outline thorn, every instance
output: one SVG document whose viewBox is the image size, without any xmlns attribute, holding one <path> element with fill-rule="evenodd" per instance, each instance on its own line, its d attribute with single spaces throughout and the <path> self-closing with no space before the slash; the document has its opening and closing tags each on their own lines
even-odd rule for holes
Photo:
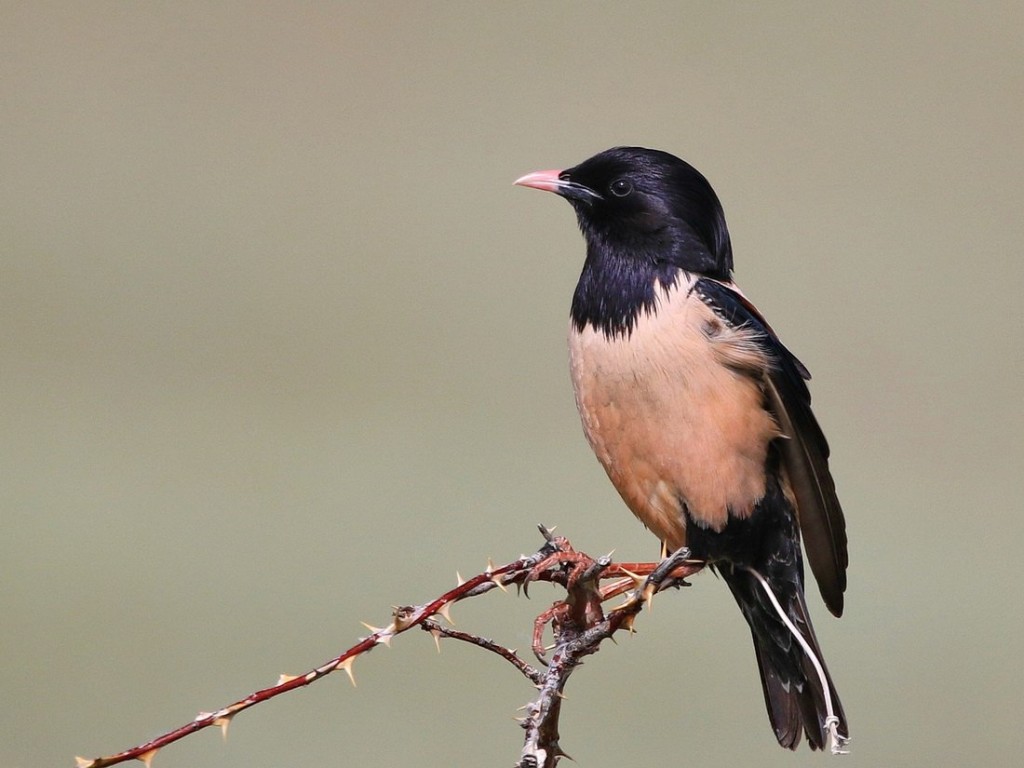
<svg viewBox="0 0 1024 768">
<path fill-rule="evenodd" d="M 216 718 L 212 723 L 220 727 L 222 734 L 222 739 L 226 742 L 228 734 L 228 728 L 234 715 L 233 713 Z"/>
<path fill-rule="evenodd" d="M 151 766 L 153 759 L 157 753 L 159 749 L 154 748 L 138 756 L 138 760 L 142 762 L 147 768 L 151 768 Z"/>
<path fill-rule="evenodd" d="M 643 592 L 642 599 L 646 608 L 649 611 L 653 609 L 653 598 L 656 591 L 656 586 L 652 583 L 645 585 Z"/>
<path fill-rule="evenodd" d="M 385 627 L 377 627 L 365 622 L 359 622 L 371 632 L 371 635 L 376 635 L 375 643 L 379 644 L 383 644 L 389 647 L 396 628 L 394 622 Z"/>
<path fill-rule="evenodd" d="M 564 757 L 568 759 L 573 762 L 576 762 L 574 758 L 563 750 L 557 743 L 554 747 L 554 752 L 557 757 Z"/>
<path fill-rule="evenodd" d="M 491 581 L 499 588 L 504 592 L 508 594 L 508 590 L 504 584 L 502 583 L 501 578 L 497 575 L 491 576 Z"/>
<path fill-rule="evenodd" d="M 485 572 L 486 575 L 491 576 L 495 568 L 492 558 L 488 558 L 487 565 Z"/>
<path fill-rule="evenodd" d="M 353 687 L 357 687 L 353 671 L 353 667 L 355 656 L 351 656 L 337 665 L 336 669 L 343 669 L 347 674 Z"/>
<path fill-rule="evenodd" d="M 296 679 L 300 676 L 295 675 L 281 674 L 278 679 L 276 685 L 279 686 L 283 685 Z"/>
<path fill-rule="evenodd" d="M 441 647 L 440 643 L 441 633 L 439 629 L 429 630 L 434 639 L 438 654 L 442 653 L 441 652 Z"/>
<path fill-rule="evenodd" d="M 95 760 L 79 756 L 75 756 L 76 768 L 87 768 L 92 765 L 96 762 Z"/>
<path fill-rule="evenodd" d="M 624 568 L 620 568 L 620 570 L 633 580 L 635 586 L 639 587 L 645 582 L 645 578 Z"/>
<path fill-rule="evenodd" d="M 437 611 L 451 626 L 455 626 L 455 623 L 451 617 L 450 610 L 450 603 L 444 603 Z"/>
<path fill-rule="evenodd" d="M 668 556 L 667 545 L 665 541 L 661 541 L 660 556 L 659 560 L 665 560 Z"/>
<path fill-rule="evenodd" d="M 602 559 L 606 559 L 611 562 L 613 556 L 616 549 L 613 548 L 610 552 L 605 555 Z"/>
<path fill-rule="evenodd" d="M 463 586 L 466 582 L 465 581 L 458 570 L 456 572 L 457 582 L 457 586 L 459 587 Z"/>
</svg>

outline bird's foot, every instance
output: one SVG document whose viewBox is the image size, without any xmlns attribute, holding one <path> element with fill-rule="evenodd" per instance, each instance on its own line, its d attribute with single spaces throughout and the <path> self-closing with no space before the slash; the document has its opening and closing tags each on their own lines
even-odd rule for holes
<svg viewBox="0 0 1024 768">
<path fill-rule="evenodd" d="M 528 585 L 537 580 L 552 581 L 564 584 L 567 589 L 571 590 L 576 582 L 595 561 L 588 555 L 576 551 L 566 538 L 552 535 L 547 541 L 554 547 L 554 551 L 535 565 L 526 576 L 522 583 L 524 593 L 528 597 Z"/>
<path fill-rule="evenodd" d="M 611 556 L 606 556 L 595 560 L 586 554 L 575 551 L 567 541 L 552 539 L 552 543 L 556 544 L 557 550 L 532 568 L 523 583 L 524 591 L 528 582 L 542 579 L 563 583 L 567 592 L 566 600 L 557 602 L 535 619 L 532 646 L 534 654 L 540 662 L 546 664 L 545 654 L 548 649 L 543 645 L 543 633 L 549 623 L 557 636 L 567 629 L 583 630 L 604 619 L 601 604 L 604 598 L 600 588 L 601 576 L 611 563 Z"/>
<path fill-rule="evenodd" d="M 531 646 L 534 655 L 542 665 L 547 666 L 546 652 L 553 648 L 544 645 L 543 634 L 548 624 L 556 627 L 567 620 L 570 610 L 568 603 L 564 601 L 558 601 L 535 618 Z"/>
</svg>

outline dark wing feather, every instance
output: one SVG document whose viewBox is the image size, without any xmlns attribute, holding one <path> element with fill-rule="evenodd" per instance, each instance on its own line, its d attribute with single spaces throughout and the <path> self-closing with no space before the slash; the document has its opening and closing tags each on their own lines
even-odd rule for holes
<svg viewBox="0 0 1024 768">
<path fill-rule="evenodd" d="M 693 288 L 730 326 L 756 330 L 757 341 L 773 363 L 764 383 L 769 406 L 787 438 L 780 443 L 784 466 L 794 493 L 807 558 L 826 605 L 835 616 L 842 615 L 848 557 L 845 521 L 828 466 L 829 446 L 811 410 L 811 396 L 805 381 L 811 376 L 797 358 L 785 347 L 753 305 L 742 295 L 725 284 L 708 278 L 700 278 Z"/>
</svg>

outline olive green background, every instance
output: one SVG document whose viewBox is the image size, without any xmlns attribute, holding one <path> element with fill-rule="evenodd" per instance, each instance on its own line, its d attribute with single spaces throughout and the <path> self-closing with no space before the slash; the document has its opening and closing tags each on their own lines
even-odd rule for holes
<svg viewBox="0 0 1024 768">
<path fill-rule="evenodd" d="M 850 766 L 1004 766 L 1019 760 L 1024 662 L 1021 553 L 1024 185 L 1024 7 L 1019 3 L 526 4 L 1 2 L 0 15 L 0 759 L 2 768 L 71 766 L 73 755 L 111 754 L 333 656 L 399 604 L 422 601 L 486 566 L 537 548 L 536 521 L 553 524 L 588 552 L 649 560 L 658 545 L 624 509 L 581 437 L 565 367 L 567 308 L 584 249 L 566 203 L 510 184 L 525 171 L 571 165 L 615 143 L 661 147 L 687 158 L 710 178 L 727 208 L 741 284 L 815 376 L 813 390 L 848 519 L 852 552 L 846 617 L 834 621 L 812 597 L 820 637 L 854 729 Z M 511 766 L 522 736 L 512 719 L 534 690 L 498 658 L 412 633 L 356 663 L 357 689 L 340 675 L 240 715 L 226 744 L 211 730 L 162 751 L 154 766 Z M 635 635 L 605 648 L 572 678 L 562 724 L 563 746 L 582 765 L 820 765 L 830 757 L 779 750 L 767 724 L 748 632 L 723 583 L 703 574 L 689 591 L 660 598 Z M 453 611 L 459 626 L 526 649 L 532 619 L 557 593 L 541 585 L 529 601 L 496 593 Z"/>
</svg>

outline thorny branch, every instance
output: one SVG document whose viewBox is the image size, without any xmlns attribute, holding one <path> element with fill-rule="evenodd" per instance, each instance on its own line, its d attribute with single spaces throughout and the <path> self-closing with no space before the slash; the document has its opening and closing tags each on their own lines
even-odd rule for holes
<svg viewBox="0 0 1024 768">
<path fill-rule="evenodd" d="M 434 620 L 428 619 L 419 626 L 434 636 L 440 650 L 439 640 L 443 637 L 460 640 L 493 652 L 510 662 L 529 680 L 536 686 L 540 685 L 544 677 L 543 673 L 520 658 L 514 649 L 510 649 L 500 645 L 491 640 L 474 635 L 470 633 L 444 627 Z"/>
<path fill-rule="evenodd" d="M 566 753 L 560 748 L 558 724 L 563 691 L 570 675 L 585 656 L 595 653 L 602 642 L 621 629 L 631 630 L 635 617 L 658 590 L 687 584 L 684 579 L 703 568 L 702 562 L 688 560 L 688 550 L 680 550 L 660 563 L 612 563 L 610 556 L 595 559 L 574 549 L 568 540 L 540 525 L 546 543 L 536 552 L 497 568 L 489 563 L 486 570 L 423 605 L 396 607 L 386 628 L 364 625 L 372 632 L 335 658 L 299 676 L 281 675 L 277 683 L 213 712 L 200 712 L 192 721 L 137 746 L 109 756 L 94 758 L 76 757 L 77 768 L 102 768 L 135 759 L 149 767 L 158 750 L 198 731 L 217 725 L 225 734 L 232 719 L 242 711 L 287 692 L 308 685 L 336 671 L 343 670 L 354 684 L 353 665 L 356 659 L 381 644 L 389 645 L 395 636 L 417 626 L 431 633 L 439 644 L 441 638 L 461 640 L 490 651 L 510 662 L 540 690 L 536 698 L 525 706 L 526 715 L 520 722 L 527 735 L 517 768 L 553 768 Z M 536 618 L 532 651 L 547 668 L 541 671 L 523 661 L 515 651 L 479 636 L 444 627 L 432 618 L 439 615 L 450 622 L 449 609 L 453 603 L 513 584 L 526 593 L 530 581 L 549 581 L 565 587 L 568 596 Z M 602 603 L 621 594 L 628 594 L 624 603 L 605 614 Z M 551 624 L 555 644 L 544 649 L 542 639 L 546 625 Z M 552 651 L 550 664 L 545 661 L 545 651 Z M 616 579 L 602 588 L 601 580 Z"/>
</svg>

